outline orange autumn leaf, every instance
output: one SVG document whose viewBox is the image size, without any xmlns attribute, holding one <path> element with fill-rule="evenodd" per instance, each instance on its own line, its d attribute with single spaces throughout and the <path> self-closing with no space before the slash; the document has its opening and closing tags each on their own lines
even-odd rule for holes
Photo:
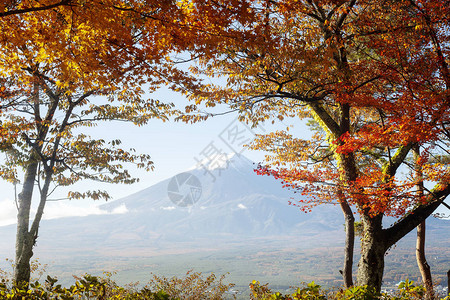
<svg viewBox="0 0 450 300">
<path fill-rule="evenodd" d="M 450 115 L 448 53 L 450 7 L 446 1 L 355 1 L 303 0 L 257 1 L 205 1 L 185 0 L 187 20 L 191 30 L 198 32 L 199 40 L 193 40 L 190 52 L 197 62 L 190 69 L 200 77 L 220 78 L 188 90 L 189 99 L 196 104 L 208 106 L 225 105 L 239 113 L 239 119 L 255 126 L 266 121 L 276 123 L 281 119 L 309 121 L 314 133 L 311 138 L 302 138 L 283 131 L 258 136 L 250 145 L 250 149 L 267 151 L 266 160 L 257 171 L 261 174 L 273 176 L 281 181 L 283 186 L 296 192 L 291 202 L 308 211 L 319 204 L 330 203 L 341 205 L 347 221 L 350 206 L 356 210 L 364 226 L 366 239 L 362 240 L 362 254 L 358 274 L 358 283 L 381 288 L 384 252 L 434 211 L 450 193 L 449 171 Z M 384 229 L 382 220 L 386 215 L 398 217 L 400 222 Z M 433 186 L 422 196 L 417 187 L 422 180 Z M 411 150 L 420 147 L 421 159 L 415 159 Z M 415 164 L 423 170 L 421 179 L 417 179 Z M 196 27 L 197 19 L 201 19 L 201 29 Z"/>
</svg>

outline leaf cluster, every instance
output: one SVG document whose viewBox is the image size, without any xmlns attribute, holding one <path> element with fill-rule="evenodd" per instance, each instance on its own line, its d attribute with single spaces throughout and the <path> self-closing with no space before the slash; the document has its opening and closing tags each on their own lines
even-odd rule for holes
<svg viewBox="0 0 450 300">
<path fill-rule="evenodd" d="M 395 300 L 407 300 L 422 299 L 424 295 L 425 289 L 423 286 L 415 285 L 413 281 L 405 280 L 398 286 L 398 290 L 394 294 L 380 293 L 375 291 L 375 289 L 367 286 L 353 286 L 347 289 L 338 291 L 331 291 L 323 290 L 320 285 L 312 282 L 301 288 L 297 288 L 294 293 L 284 295 L 279 292 L 273 292 L 268 288 L 268 284 L 262 285 L 257 281 L 253 281 L 250 287 L 252 292 L 251 299 L 256 300 L 288 300 L 311 299 L 322 299 L 345 300 L 374 300 L 378 299 Z M 448 300 L 446 296 L 443 300 Z"/>
<path fill-rule="evenodd" d="M 214 28 L 216 34 L 202 35 L 201 44 L 211 46 L 220 39 L 220 44 L 213 51 L 202 48 L 190 50 L 198 59 L 191 71 L 202 76 L 223 78 L 217 83 L 206 83 L 191 91 L 189 97 L 197 105 L 215 106 L 222 103 L 239 112 L 240 119 L 254 125 L 266 121 L 276 122 L 288 118 L 305 118 L 313 121 L 314 136 L 306 141 L 295 137 L 285 130 L 260 136 L 250 145 L 251 149 L 268 151 L 265 169 L 266 173 L 281 179 L 285 185 L 312 197 L 306 201 L 307 206 L 337 200 L 337 193 L 343 194 L 348 202 L 371 216 L 380 214 L 402 216 L 418 203 L 424 202 L 413 189 L 418 182 L 408 161 L 412 146 L 418 144 L 421 148 L 422 180 L 443 186 L 448 183 L 448 166 L 429 159 L 448 152 L 446 126 L 449 116 L 448 88 L 450 84 L 448 64 L 448 6 L 445 1 L 287 1 L 240 1 L 246 12 L 232 10 L 233 0 L 219 2 L 228 20 L 217 17 L 205 20 L 204 29 Z M 204 6 L 197 1 L 185 1 L 190 2 L 189 11 L 193 18 L 200 16 L 208 5 L 220 5 L 207 2 Z M 407 169 L 407 177 L 400 173 L 400 169 Z"/>
<path fill-rule="evenodd" d="M 148 154 L 137 154 L 134 149 L 122 149 L 118 139 L 110 141 L 89 136 L 85 133 L 87 129 L 109 121 L 133 123 L 138 126 L 146 125 L 151 118 L 166 121 L 180 113 L 172 104 L 146 98 L 145 94 L 154 91 L 164 84 L 177 91 L 181 85 L 188 86 L 194 85 L 196 80 L 174 65 L 170 57 L 177 47 L 182 47 L 182 40 L 175 38 L 180 28 L 174 25 L 181 17 L 180 7 L 170 1 L 63 1 L 59 3 L 44 1 L 33 6 L 29 13 L 23 13 L 29 8 L 27 2 L 21 1 L 0 6 L 0 12 L 14 12 L 0 15 L 0 123 L 0 151 L 5 154 L 6 162 L 0 166 L 0 177 L 15 183 L 19 182 L 18 175 L 34 162 L 39 164 L 38 178 L 44 182 L 48 179 L 58 186 L 68 186 L 84 179 L 115 183 L 132 183 L 138 181 L 127 172 L 127 165 L 133 164 L 148 171 L 153 169 L 153 164 Z M 81 192 L 68 193 L 70 198 L 109 198 L 103 191 Z"/>
<path fill-rule="evenodd" d="M 99 277 L 86 274 L 80 277 L 74 276 L 76 280 L 74 284 L 69 287 L 64 287 L 59 284 L 57 278 L 47 276 L 43 285 L 37 279 L 28 286 L 19 286 L 11 284 L 9 277 L 4 271 L 0 270 L 0 299 L 7 299 L 15 300 L 24 299 L 47 299 L 59 299 L 66 300 L 87 299 L 108 300 L 118 299 L 131 300 L 135 299 L 158 300 L 179 300 L 224 299 L 227 293 L 233 286 L 233 284 L 223 284 L 224 276 L 218 278 L 213 273 L 205 277 L 200 272 L 188 272 L 184 278 L 176 278 L 178 277 L 167 278 L 163 276 L 159 277 L 154 275 L 152 280 L 144 287 L 138 287 L 139 283 L 132 283 L 124 286 L 120 286 L 111 278 L 115 273 L 105 272 L 103 277 Z M 33 268 L 32 272 L 41 274 L 46 271 L 41 268 L 38 262 L 33 262 Z"/>
</svg>

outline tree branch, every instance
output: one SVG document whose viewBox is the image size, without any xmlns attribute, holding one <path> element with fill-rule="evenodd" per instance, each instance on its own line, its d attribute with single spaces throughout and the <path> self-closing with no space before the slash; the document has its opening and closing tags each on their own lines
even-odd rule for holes
<svg viewBox="0 0 450 300">
<path fill-rule="evenodd" d="M 396 174 L 396 172 L 399 167 L 403 162 L 411 149 L 414 143 L 410 143 L 405 146 L 401 146 L 394 155 L 386 164 L 383 169 L 383 172 L 387 178 L 390 178 Z"/>
<path fill-rule="evenodd" d="M 339 125 L 330 115 L 323 107 L 323 106 L 318 103 L 314 102 L 309 102 L 308 105 L 326 126 L 331 133 L 336 137 L 339 137 L 341 132 L 340 131 L 340 127 Z"/>
<path fill-rule="evenodd" d="M 393 225 L 389 228 L 383 230 L 384 234 L 387 238 L 385 242 L 385 248 L 387 249 L 393 245 L 397 242 L 403 237 L 419 225 L 423 221 L 433 213 L 443 202 L 450 193 L 450 184 L 446 183 L 447 184 L 443 185 L 438 184 L 433 190 L 431 190 L 427 198 L 427 204 L 419 206 L 412 211 L 398 222 Z"/>
<path fill-rule="evenodd" d="M 47 10 L 61 6 L 67 5 L 65 6 L 71 5 L 72 0 L 63 0 L 54 4 L 37 7 L 26 8 L 22 9 L 11 10 L 4 12 L 0 12 L 0 17 L 3 17 L 11 15 L 20 14 L 31 12 L 35 12 L 40 11 Z"/>
</svg>

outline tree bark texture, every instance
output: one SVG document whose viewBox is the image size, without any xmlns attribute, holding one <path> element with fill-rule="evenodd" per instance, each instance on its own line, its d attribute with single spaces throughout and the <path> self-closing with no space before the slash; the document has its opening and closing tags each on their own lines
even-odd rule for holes
<svg viewBox="0 0 450 300">
<path fill-rule="evenodd" d="M 342 196 L 342 193 L 339 193 L 340 202 L 340 206 L 345 218 L 345 234 L 346 232 L 344 255 L 344 263 L 342 273 L 345 288 L 349 288 L 349 287 L 353 286 L 353 277 L 352 275 L 354 248 L 355 231 L 354 224 L 355 219 L 354 217 L 351 208 L 348 203 Z"/>
<path fill-rule="evenodd" d="M 38 162 L 31 162 L 27 167 L 22 191 L 18 196 L 19 204 L 18 208 L 16 240 L 16 252 L 14 274 L 15 283 L 19 285 L 24 283 L 28 283 L 30 279 L 30 260 L 33 254 L 34 237 L 30 235 L 29 231 L 30 215 L 31 204 L 34 184 L 38 167 Z"/>
<path fill-rule="evenodd" d="M 30 210 L 32 199 L 33 188 L 35 179 L 38 174 L 38 164 L 34 162 L 28 166 L 25 178 L 25 181 L 22 193 L 19 196 L 19 205 L 18 222 L 16 240 L 16 254 L 15 277 L 15 282 L 20 286 L 27 287 L 31 276 L 30 262 L 33 255 L 33 249 L 38 237 L 39 225 L 42 218 L 46 202 L 52 175 L 51 169 L 47 169 L 43 185 L 40 192 L 40 201 L 32 223 L 30 226 Z"/>
<path fill-rule="evenodd" d="M 431 271 L 430 267 L 427 262 L 425 254 L 426 228 L 426 222 L 424 219 L 417 227 L 416 252 L 416 260 L 422 277 L 422 281 L 426 289 L 425 299 L 434 299 L 434 294 Z M 424 188 L 423 175 L 421 167 L 418 162 L 420 158 L 420 148 L 418 144 L 413 147 L 414 158 L 415 162 L 416 160 L 415 169 L 417 180 L 417 196 L 422 198 L 424 194 Z"/>
<path fill-rule="evenodd" d="M 355 232 L 354 223 L 355 219 L 351 208 L 340 191 L 338 193 L 340 204 L 345 220 L 345 231 L 346 235 L 345 242 L 345 249 L 343 274 L 344 287 L 348 288 L 353 286 L 352 270 L 353 266 L 354 244 Z M 342 178 L 344 182 L 349 183 L 353 182 L 357 177 L 357 172 L 354 154 L 352 152 L 347 154 L 339 154 L 338 160 L 343 174 Z M 339 128 L 340 135 L 350 132 L 350 106 L 347 104 L 340 105 Z M 343 57 L 345 66 L 348 67 L 346 64 L 345 54 Z M 346 69 L 346 74 L 348 74 L 348 70 Z"/>
<path fill-rule="evenodd" d="M 387 249 L 386 249 L 384 241 L 384 236 L 382 228 L 382 214 L 374 217 L 364 216 L 362 218 L 364 228 L 361 246 L 361 257 L 358 265 L 357 284 L 361 286 L 366 285 L 374 288 L 378 291 L 381 290 L 384 268 L 384 255 Z"/>
<path fill-rule="evenodd" d="M 345 216 L 345 229 L 346 233 L 345 246 L 344 262 L 343 273 L 344 287 L 347 288 L 353 286 L 353 280 L 352 275 L 354 248 L 354 239 L 355 235 L 354 222 L 355 220 L 353 214 L 346 215 Z"/>
<path fill-rule="evenodd" d="M 447 282 L 448 294 L 450 297 L 450 270 L 448 270 L 447 275 Z"/>
<path fill-rule="evenodd" d="M 425 254 L 425 244 L 426 230 L 425 221 L 417 226 L 416 254 L 417 263 L 422 277 L 422 280 L 426 289 L 426 295 L 425 299 L 434 299 L 434 293 L 430 266 L 428 265 Z"/>
</svg>

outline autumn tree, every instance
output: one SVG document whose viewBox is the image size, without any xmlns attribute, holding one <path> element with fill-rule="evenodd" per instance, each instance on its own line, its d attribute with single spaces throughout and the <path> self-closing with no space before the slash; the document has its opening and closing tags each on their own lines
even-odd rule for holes
<svg viewBox="0 0 450 300">
<path fill-rule="evenodd" d="M 448 144 L 441 142 L 448 131 L 449 117 L 449 75 L 447 63 L 449 7 L 447 1 L 339 1 L 325 0 L 292 1 L 288 0 L 244 1 L 223 0 L 219 1 L 182 1 L 185 14 L 190 16 L 191 29 L 201 28 L 198 32 L 200 45 L 191 49 L 193 57 L 199 57 L 192 71 L 200 75 L 226 77 L 226 84 L 207 84 L 190 91 L 190 100 L 208 105 L 226 104 L 240 113 L 240 118 L 255 125 L 266 120 L 275 120 L 288 117 L 314 120 L 319 128 L 311 139 L 306 140 L 292 136 L 285 130 L 258 137 L 251 147 L 272 152 L 259 172 L 278 177 L 288 186 L 299 190 L 308 197 L 301 203 L 306 210 L 323 203 L 341 204 L 349 231 L 351 222 L 351 206 L 356 210 L 363 225 L 363 238 L 361 242 L 361 258 L 358 265 L 357 284 L 381 288 L 386 251 L 429 216 L 445 199 L 450 192 L 447 161 L 433 159 L 448 151 Z M 421 149 L 419 163 L 423 180 L 428 185 L 423 195 L 416 190 L 417 176 L 413 176 L 417 169 L 407 164 L 413 155 L 412 149 L 418 145 Z M 385 229 L 382 223 L 384 216 L 396 216 L 399 221 Z M 346 285 L 351 285 L 351 272 L 344 272 Z M 351 269 L 352 260 L 347 260 L 344 269 Z M 348 243 L 353 239 L 351 229 L 347 236 Z"/>
<path fill-rule="evenodd" d="M 65 0 L 57 1 L 59 0 L 47 1 L 32 1 L 2 0 L 0 3 L 0 18 L 6 16 L 20 14 L 25 14 L 25 13 L 49 10 L 61 6 L 65 6 L 74 5 L 78 2 L 71 0 Z"/>
<path fill-rule="evenodd" d="M 0 176 L 8 181 L 21 183 L 21 190 L 18 196 L 18 217 L 16 243 L 15 280 L 16 284 L 28 284 L 30 277 L 30 262 L 39 232 L 39 226 L 49 194 L 58 186 L 68 186 L 85 179 L 104 182 L 129 184 L 138 180 L 131 176 L 126 167 L 129 163 L 150 171 L 153 167 L 148 154 L 136 154 L 133 149 L 127 150 L 121 148 L 119 139 L 109 141 L 89 136 L 86 129 L 106 121 L 126 121 L 140 126 L 155 118 L 165 120 L 175 112 L 173 105 L 146 98 L 144 93 L 153 91 L 163 84 L 168 84 L 173 89 L 179 80 L 186 85 L 190 79 L 184 72 L 176 70 L 167 58 L 180 45 L 171 38 L 179 35 L 179 27 L 172 26 L 177 19 L 177 7 L 169 1 L 60 1 L 9 1 L 18 5 L 10 9 L 0 8 L 0 93 L 1 142 L 0 148 L 6 159 L 0 168 Z M 109 199 L 109 194 L 100 191 L 72 191 L 66 196 L 70 199 L 86 198 Z M 36 7 L 53 6 L 47 10 L 34 9 L 23 13 L 7 14 L 12 11 L 27 10 L 31 2 Z M 37 212 L 31 216 L 32 202 L 37 197 Z"/>
</svg>

